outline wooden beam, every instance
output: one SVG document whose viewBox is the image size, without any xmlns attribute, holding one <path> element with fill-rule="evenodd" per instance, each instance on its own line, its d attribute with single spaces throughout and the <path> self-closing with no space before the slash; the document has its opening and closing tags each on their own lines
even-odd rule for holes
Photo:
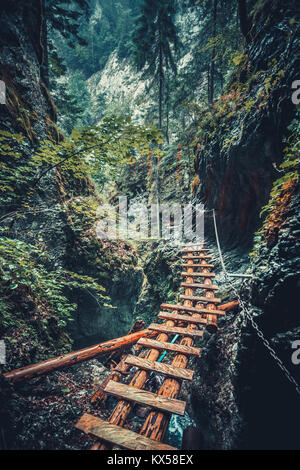
<svg viewBox="0 0 300 470">
<path fill-rule="evenodd" d="M 177 450 L 176 448 L 144 437 L 127 429 L 114 425 L 94 416 L 88 414 L 84 414 L 77 423 L 75 427 L 80 430 L 88 434 L 91 434 L 110 443 L 132 450 Z"/>
<path fill-rule="evenodd" d="M 194 268 L 207 268 L 211 269 L 215 267 L 214 266 L 213 264 L 192 264 L 192 265 L 185 263 L 184 263 L 180 266 L 185 267 L 190 267 L 192 266 Z"/>
<path fill-rule="evenodd" d="M 149 406 L 156 409 L 167 412 L 183 416 L 185 412 L 186 404 L 185 402 L 180 400 L 168 398 L 162 396 L 148 391 L 136 389 L 125 384 L 109 381 L 105 388 L 105 392 L 122 399 L 128 400 L 142 405 Z"/>
<path fill-rule="evenodd" d="M 202 337 L 203 335 L 203 331 L 195 330 L 189 330 L 186 328 L 174 327 L 164 326 L 166 325 L 152 323 L 149 327 L 150 330 L 153 330 L 159 332 L 164 332 L 169 334 L 180 335 L 195 337 Z"/>
<path fill-rule="evenodd" d="M 239 306 L 239 302 L 240 301 L 236 300 L 231 302 L 218 306 L 218 309 L 224 311 L 229 311 L 234 309 L 235 308 Z"/>
<path fill-rule="evenodd" d="M 186 243 L 183 245 L 183 249 L 184 248 L 192 246 L 207 245 L 207 242 L 203 241 L 198 241 L 200 242 L 194 242 Z"/>
<path fill-rule="evenodd" d="M 209 313 L 210 314 L 215 313 L 213 314 L 220 315 L 225 315 L 224 311 L 216 310 L 212 311 L 204 308 L 198 308 L 186 306 L 181 306 L 170 304 L 162 304 L 161 307 L 163 309 L 168 309 L 180 311 L 185 311 L 201 315 Z"/>
<path fill-rule="evenodd" d="M 210 255 L 194 255 L 192 256 L 182 256 L 182 259 L 186 259 L 187 260 L 192 259 L 190 260 L 197 259 L 210 259 L 213 257 Z"/>
<path fill-rule="evenodd" d="M 117 349 L 126 347 L 136 343 L 141 337 L 148 336 L 153 336 L 153 332 L 147 329 L 132 334 L 108 341 L 86 348 L 63 355 L 38 363 L 4 373 L 3 376 L 11 382 L 16 382 L 45 374 L 62 367 L 69 366 L 91 359 L 95 357 L 109 353 Z"/>
<path fill-rule="evenodd" d="M 183 249 L 182 248 L 181 253 L 189 253 L 208 252 L 211 250 L 202 248 L 196 249 L 197 248 L 192 248 L 190 249 Z"/>
<path fill-rule="evenodd" d="M 196 272 L 192 273 L 182 272 L 181 275 L 183 277 L 199 277 L 214 278 L 215 276 L 215 274 L 214 273 L 206 272 L 207 273 L 200 272 Z M 206 265 L 202 266 L 205 267 L 205 266 Z"/>
<path fill-rule="evenodd" d="M 158 316 L 158 318 L 162 319 L 166 319 L 173 320 L 179 322 L 184 322 L 191 323 L 199 325 L 200 324 L 206 325 L 207 324 L 207 320 L 206 319 L 201 317 L 201 316 L 198 317 L 194 315 L 193 316 L 189 315 L 182 315 L 174 313 L 164 312 L 160 312 Z"/>
<path fill-rule="evenodd" d="M 129 355 L 124 362 L 131 365 L 145 370 L 149 370 L 163 375 L 167 375 L 168 377 L 191 381 L 195 372 L 192 370 L 185 369 L 162 363 L 156 361 L 152 361 L 135 356 Z"/>
<path fill-rule="evenodd" d="M 141 338 L 138 342 L 137 344 L 144 347 L 158 349 L 163 351 L 167 351 L 194 356 L 200 356 L 201 350 L 201 349 L 193 347 L 184 346 L 179 344 L 173 343 L 163 342 L 146 338 Z"/>
<path fill-rule="evenodd" d="M 194 302 L 200 302 L 209 303 L 207 302 L 220 303 L 222 299 L 214 297 L 210 298 L 201 296 L 194 296 L 180 295 L 179 298 L 183 300 L 188 300 Z"/>
<path fill-rule="evenodd" d="M 196 288 L 207 289 L 214 290 L 218 290 L 218 287 L 215 285 L 211 284 L 207 284 L 189 283 L 181 283 L 182 288 L 183 287 Z"/>
</svg>

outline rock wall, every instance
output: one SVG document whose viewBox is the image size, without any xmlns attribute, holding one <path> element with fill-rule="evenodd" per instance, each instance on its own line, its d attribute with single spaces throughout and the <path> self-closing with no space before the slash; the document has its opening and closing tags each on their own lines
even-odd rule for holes
<svg viewBox="0 0 300 470">
<path fill-rule="evenodd" d="M 295 17 L 299 19 L 299 9 L 296 2 L 265 1 L 251 19 L 250 41 L 245 51 L 244 61 L 236 75 L 232 87 L 216 105 L 209 124 L 212 136 L 207 138 L 203 151 L 196 158 L 200 183 L 195 195 L 210 208 L 215 208 L 228 271 L 235 272 L 238 266 L 242 267 L 246 260 L 241 258 L 235 267 L 230 264 L 234 246 L 239 246 L 247 254 L 253 242 L 253 234 L 262 224 L 258 214 L 269 200 L 272 183 L 281 176 L 276 169 L 283 159 L 284 138 L 289 135 L 288 127 L 295 115 L 296 108 L 291 101 L 291 83 L 297 76 L 299 69 L 299 53 L 297 43 L 298 28 L 290 29 Z M 245 321 L 243 312 L 228 314 L 214 337 L 207 340 L 202 357 L 198 362 L 197 384 L 192 387 L 192 404 L 198 425 L 204 433 L 207 448 L 228 449 L 298 449 L 296 412 L 298 395 L 294 386 L 286 378 L 249 323 Z M 292 364 L 292 342 L 299 337 L 299 322 L 296 317 L 299 294 L 300 267 L 299 262 L 299 175 L 288 180 L 275 197 L 252 261 L 251 271 L 254 279 L 236 285 L 259 327 L 291 374 L 299 381 L 299 366 Z M 236 296 L 229 284 L 221 286 L 232 300 Z M 213 238 L 213 226 L 207 218 L 207 234 Z M 227 106 L 227 98 L 234 104 Z"/>
<path fill-rule="evenodd" d="M 212 110 L 197 123 L 205 133 L 205 139 L 202 143 L 204 147 L 196 164 L 200 181 L 195 195 L 210 209 L 214 208 L 217 212 L 222 240 L 228 245 L 251 244 L 253 234 L 260 225 L 259 212 L 268 200 L 273 181 L 279 176 L 274 166 L 282 162 L 283 139 L 288 133 L 287 128 L 295 115 L 296 109 L 291 100 L 291 84 L 297 78 L 299 69 L 298 30 L 293 24 L 293 19 L 299 16 L 297 1 L 285 2 L 277 0 L 264 2 L 250 19 L 251 25 L 249 36 L 249 43 L 239 58 L 240 64 L 227 91 L 215 104 Z M 208 220 L 207 229 L 211 232 L 213 227 Z"/>
<path fill-rule="evenodd" d="M 134 310 L 143 279 L 142 271 L 137 262 L 137 256 L 132 247 L 124 243 L 103 243 L 96 238 L 94 211 L 87 216 L 89 208 L 101 204 L 101 199 L 97 196 L 95 187 L 88 177 L 78 178 L 75 174 L 63 172 L 59 167 L 50 171 L 37 184 L 35 179 L 31 187 L 15 185 L 14 189 L 16 196 L 10 204 L 3 204 L 0 210 L 1 216 L 14 211 L 22 211 L 23 217 L 12 217 L 7 219 L 9 237 L 35 245 L 48 256 L 47 269 L 54 272 L 62 269 L 82 275 L 93 277 L 99 284 L 106 288 L 106 295 L 111 298 L 105 303 L 115 308 L 107 306 L 87 289 L 76 289 L 67 293 L 71 302 L 75 302 L 78 306 L 74 319 L 67 328 L 74 339 L 88 342 L 113 338 L 127 333 L 134 322 Z M 0 79 L 6 83 L 7 100 L 5 105 L 0 105 L 0 125 L 2 131 L 23 134 L 26 140 L 13 148 L 22 155 L 12 162 L 16 175 L 45 138 L 57 143 L 64 137 L 56 125 L 56 109 L 47 88 L 47 50 L 45 12 L 41 8 L 42 2 L 34 0 L 25 3 L 17 0 L 5 4 L 2 8 L 0 23 Z M 37 347 L 41 349 L 39 359 L 61 351 L 59 340 L 60 334 L 65 335 L 65 328 L 55 328 L 50 340 L 46 339 L 47 347 L 43 349 L 45 341 L 40 333 L 40 319 L 35 327 L 40 340 Z M 28 347 L 32 354 L 13 356 L 10 367 L 37 360 L 35 353 L 36 346 L 29 342 Z M 15 310 L 20 308 L 18 299 L 26 297 L 25 304 L 29 302 L 28 296 L 16 289 Z M 35 302 L 26 321 L 35 323 L 36 307 Z M 25 214 L 28 206 L 37 208 L 36 214 Z M 48 311 L 54 323 L 58 323 L 55 312 Z M 70 347 L 70 338 L 62 343 L 64 348 Z M 46 169 L 36 167 L 36 176 Z M 78 205 L 84 208 L 84 215 L 79 212 Z M 5 162 L 7 157 L 3 154 L 1 157 Z"/>
</svg>

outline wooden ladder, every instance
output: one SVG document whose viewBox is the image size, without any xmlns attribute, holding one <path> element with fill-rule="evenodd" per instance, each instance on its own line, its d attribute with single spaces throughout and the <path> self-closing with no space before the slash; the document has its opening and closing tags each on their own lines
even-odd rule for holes
<svg viewBox="0 0 300 470">
<path fill-rule="evenodd" d="M 182 249 L 183 266 L 185 270 L 182 274 L 186 281 L 181 284 L 185 289 L 184 295 L 179 295 L 184 304 L 162 304 L 158 318 L 167 320 L 164 324 L 153 323 L 148 327 L 159 334 L 155 339 L 141 338 L 138 342 L 138 349 L 142 349 L 140 356 L 128 355 L 122 362 L 123 371 L 127 371 L 133 367 L 137 369 L 129 384 L 119 383 L 121 374 L 105 384 L 103 391 L 119 399 L 109 418 L 108 422 L 89 414 L 84 414 L 76 424 L 76 428 L 100 439 L 91 449 L 96 450 L 105 450 L 114 446 L 134 450 L 178 450 L 162 442 L 168 427 L 171 414 L 184 415 L 186 403 L 178 399 L 180 391 L 182 380 L 193 380 L 194 371 L 186 368 L 190 357 L 199 357 L 202 351 L 194 346 L 194 342 L 203 337 L 203 327 L 213 334 L 217 329 L 217 320 L 219 315 L 225 315 L 225 312 L 218 310 L 216 304 L 220 303 L 220 299 L 216 298 L 214 294 L 217 288 L 212 281 L 215 275 L 209 270 L 214 267 L 206 261 L 212 257 L 208 253 L 209 249 L 203 249 L 202 244 L 188 244 Z M 125 428 L 127 419 L 136 404 L 146 406 L 151 409 L 138 434 Z M 152 373 L 162 374 L 165 378 L 157 393 L 150 392 L 144 389 L 149 378 Z M 163 351 L 174 355 L 171 365 L 158 361 Z M 169 338 L 175 335 L 182 337 L 178 343 L 171 342 Z M 201 296 L 193 294 L 200 289 Z M 195 278 L 201 278 L 200 283 L 195 282 Z"/>
</svg>

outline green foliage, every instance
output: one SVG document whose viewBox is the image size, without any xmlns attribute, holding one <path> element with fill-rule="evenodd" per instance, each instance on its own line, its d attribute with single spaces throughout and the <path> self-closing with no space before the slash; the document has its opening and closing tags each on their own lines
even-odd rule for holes
<svg viewBox="0 0 300 470">
<path fill-rule="evenodd" d="M 75 179 L 86 179 L 87 175 L 93 177 L 101 186 L 119 172 L 121 167 L 134 159 L 136 154 L 145 155 L 148 151 L 149 146 L 153 147 L 153 155 L 159 157 L 161 153 L 158 146 L 162 143 L 161 132 L 151 126 L 146 127 L 132 124 L 131 118 L 112 117 L 104 118 L 101 125 L 92 127 L 85 127 L 80 130 L 74 129 L 70 138 L 58 143 L 48 140 L 42 141 L 39 148 L 25 163 L 21 157 L 20 147 L 16 151 L 15 146 L 24 140 L 20 134 L 13 134 L 2 131 L 0 133 L 0 141 L 1 159 L 0 166 L 1 184 L 0 205 L 11 203 L 17 204 L 19 200 L 26 200 L 24 208 L 29 208 L 29 201 L 25 196 L 30 194 L 33 189 L 37 187 L 43 176 L 48 173 L 51 169 L 59 167 L 62 171 L 72 174 Z"/>
<path fill-rule="evenodd" d="M 51 24 L 52 28 L 59 32 L 68 42 L 71 47 L 74 45 L 74 39 L 78 41 L 82 45 L 86 45 L 86 43 L 79 33 L 79 20 L 83 12 L 88 16 L 89 10 L 89 2 L 86 0 L 72 0 L 72 3 L 68 0 L 45 0 L 44 5 L 44 13 L 47 24 Z"/>
<path fill-rule="evenodd" d="M 0 182 L 1 180 L 0 189 L 0 205 L 8 204 L 15 202 L 22 197 L 21 193 L 24 188 L 25 190 L 28 182 L 33 176 L 34 173 L 30 166 L 23 164 L 22 155 L 20 150 L 20 146 L 25 140 L 23 134 L 14 134 L 6 131 L 0 130 Z"/>
<path fill-rule="evenodd" d="M 80 24 L 78 28 L 78 34 L 83 40 L 83 42 L 73 44 L 68 38 L 63 35 L 50 35 L 56 46 L 60 51 L 60 55 L 65 58 L 66 64 L 71 72 L 82 70 L 86 79 L 104 67 L 110 55 L 113 51 L 117 50 L 119 58 L 129 57 L 131 45 L 131 34 L 134 20 L 140 0 L 122 0 L 122 2 L 115 0 L 111 1 L 99 0 L 100 1 L 91 0 L 89 12 L 87 19 L 81 18 Z"/>
<path fill-rule="evenodd" d="M 144 77 L 151 77 L 158 88 L 159 116 L 159 128 L 162 129 L 162 116 L 163 96 L 165 96 L 165 102 L 168 102 L 169 96 L 168 75 L 171 70 L 176 75 L 177 69 L 174 52 L 178 50 L 180 43 L 175 22 L 175 17 L 176 9 L 173 1 L 169 0 L 165 1 L 161 0 L 144 0 L 141 9 L 141 13 L 136 22 L 136 26 L 133 32 L 132 38 L 134 46 L 134 52 L 135 62 L 139 70 L 144 70 Z"/>
<path fill-rule="evenodd" d="M 47 255 L 37 248 L 18 240 L 14 240 L 3 236 L 0 239 L 0 273 L 1 307 L 0 328 L 3 330 L 13 325 L 18 319 L 22 318 L 22 314 L 12 310 L 16 304 L 12 301 L 16 291 L 21 303 L 22 297 L 30 296 L 36 307 L 40 306 L 51 313 L 56 315 L 58 319 L 58 326 L 65 326 L 67 321 L 71 320 L 71 314 L 76 309 L 76 305 L 71 303 L 66 296 L 66 293 L 76 289 L 91 289 L 101 300 L 107 300 L 107 297 L 102 294 L 106 290 L 95 282 L 93 278 L 62 270 L 51 271 L 47 265 L 48 261 Z M 49 317 L 46 314 L 45 324 Z"/>
</svg>

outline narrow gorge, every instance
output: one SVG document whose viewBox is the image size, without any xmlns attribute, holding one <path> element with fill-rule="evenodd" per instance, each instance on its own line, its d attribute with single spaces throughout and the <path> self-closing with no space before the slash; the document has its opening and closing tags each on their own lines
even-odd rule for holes
<svg viewBox="0 0 300 470">
<path fill-rule="evenodd" d="M 180 397 L 187 404 L 184 416 L 171 415 L 162 442 L 183 450 L 299 450 L 300 330 L 298 317 L 300 282 L 299 147 L 300 63 L 300 9 L 297 0 L 241 0 L 237 1 L 101 0 L 13 0 L 1 2 L 0 33 L 0 361 L 0 450 L 89 450 L 99 442 L 94 435 L 81 433 L 75 426 L 84 412 L 108 421 L 118 399 L 109 395 L 97 402 L 93 395 L 128 356 L 137 356 L 140 346 L 133 343 L 125 348 L 15 383 L 4 376 L 11 371 L 146 329 L 155 322 L 163 304 L 180 304 L 182 272 L 189 269 L 189 260 L 182 269 L 182 246 L 199 240 L 186 232 L 179 238 L 173 207 L 204 207 L 204 236 L 221 306 L 237 301 L 219 320 L 214 332 L 204 331 L 200 357 L 191 358 L 194 380 L 182 382 Z M 125 428 L 139 434 L 149 414 L 149 407 L 136 405 L 126 421 Z M 122 222 L 120 203 L 126 197 L 128 206 L 128 234 L 122 237 L 108 231 L 109 227 Z M 161 374 L 152 372 L 147 375 L 148 391 L 156 393 L 164 381 Z M 164 220 L 163 207 L 171 208 L 169 235 L 159 229 Z M 158 233 L 150 234 L 143 207 L 158 222 Z M 137 369 L 130 367 L 119 374 L 126 385 Z M 195 235 L 195 215 L 190 224 Z M 192 296 L 202 295 L 195 287 Z"/>
</svg>

